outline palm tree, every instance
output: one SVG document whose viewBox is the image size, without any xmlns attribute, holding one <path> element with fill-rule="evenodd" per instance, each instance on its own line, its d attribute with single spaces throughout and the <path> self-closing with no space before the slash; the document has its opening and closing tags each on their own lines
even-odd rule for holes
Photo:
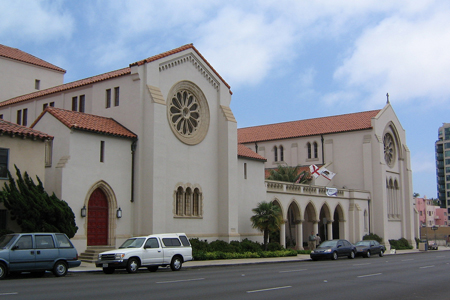
<svg viewBox="0 0 450 300">
<path fill-rule="evenodd" d="M 270 170 L 270 173 L 268 178 L 266 179 L 271 180 L 288 182 L 299 183 L 307 183 L 311 180 L 309 171 L 303 171 L 299 173 L 300 165 L 298 165 L 295 167 L 279 165 L 278 164 L 277 169 L 274 169 Z"/>
<path fill-rule="evenodd" d="M 257 229 L 263 232 L 264 240 L 264 251 L 267 251 L 267 244 L 269 233 L 274 231 L 279 230 L 280 226 L 282 222 L 282 216 L 280 207 L 272 202 L 267 202 L 263 201 L 263 202 L 258 203 L 258 206 L 251 210 L 256 214 L 251 217 L 252 227 Z"/>
</svg>

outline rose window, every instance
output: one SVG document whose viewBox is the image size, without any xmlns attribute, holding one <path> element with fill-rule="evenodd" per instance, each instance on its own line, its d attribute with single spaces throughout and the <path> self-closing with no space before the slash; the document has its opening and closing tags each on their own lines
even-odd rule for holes
<svg viewBox="0 0 450 300">
<path fill-rule="evenodd" d="M 174 126 L 178 133 L 184 136 L 189 136 L 195 132 L 199 126 L 201 122 L 200 115 L 200 111 L 198 101 L 194 95 L 185 90 L 177 92 L 172 98 L 169 109 L 170 113 L 170 118 Z"/>
<path fill-rule="evenodd" d="M 394 141 L 391 135 L 390 134 L 386 134 L 384 137 L 383 141 L 384 147 L 384 157 L 387 164 L 391 167 L 393 166 L 394 162 L 395 152 L 395 148 Z"/>
<path fill-rule="evenodd" d="M 195 145 L 201 142 L 205 137 L 208 131 L 209 125 L 209 107 L 205 96 L 201 90 L 194 83 L 187 81 L 181 81 L 174 85 L 169 93 L 167 111 L 168 120 L 173 133 L 182 142 L 189 145 Z"/>
</svg>

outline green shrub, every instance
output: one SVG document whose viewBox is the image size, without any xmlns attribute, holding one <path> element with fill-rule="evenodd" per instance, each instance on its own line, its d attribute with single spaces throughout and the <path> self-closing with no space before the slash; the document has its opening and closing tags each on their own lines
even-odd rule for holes
<svg viewBox="0 0 450 300">
<path fill-rule="evenodd" d="M 297 254 L 310 254 L 311 252 L 311 250 L 297 250 Z"/>
<path fill-rule="evenodd" d="M 240 248 L 241 252 L 260 252 L 263 250 L 263 246 L 257 242 L 252 241 L 248 239 L 244 239 L 244 240 L 240 242 Z"/>
<path fill-rule="evenodd" d="M 272 242 L 268 244 L 268 251 L 275 251 L 284 250 L 284 248 L 280 243 L 276 242 Z"/>
<path fill-rule="evenodd" d="M 363 235 L 363 240 L 375 240 L 380 243 L 382 243 L 382 238 L 378 236 L 379 235 L 372 233 L 370 233 L 368 234 L 364 236 Z"/>
<path fill-rule="evenodd" d="M 392 250 L 393 249 L 400 250 L 411 249 L 413 248 L 408 242 L 405 238 L 400 238 L 402 239 L 394 240 L 389 240 L 389 242 Z"/>
<path fill-rule="evenodd" d="M 220 240 L 215 240 L 217 241 L 212 241 L 209 245 L 208 250 L 214 252 L 214 251 L 223 252 L 234 252 L 234 247 L 232 246 L 228 243 L 224 241 Z"/>
<path fill-rule="evenodd" d="M 240 242 L 238 241 L 232 241 L 228 243 L 224 241 L 218 240 L 208 243 L 206 240 L 202 241 L 196 238 L 190 239 L 192 247 L 194 260 L 207 260 L 230 259 L 273 257 L 296 256 L 297 250 L 286 250 L 278 243 L 270 243 L 268 246 L 269 251 L 263 251 L 262 244 L 246 239 Z"/>
</svg>

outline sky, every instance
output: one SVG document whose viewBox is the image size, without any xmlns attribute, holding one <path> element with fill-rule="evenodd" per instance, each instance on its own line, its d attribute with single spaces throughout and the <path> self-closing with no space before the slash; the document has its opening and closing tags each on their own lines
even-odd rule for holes
<svg viewBox="0 0 450 300">
<path fill-rule="evenodd" d="M 181 46 L 192 43 L 231 87 L 233 93 L 231 107 L 238 124 L 238 128 L 350 113 L 384 108 L 388 92 L 389 100 L 406 133 L 413 175 L 413 191 L 429 198 L 437 198 L 434 144 L 438 137 L 438 128 L 450 120 L 450 0 L 279 0 L 275 1 L 229 0 L 167 0 L 163 1 L 141 0 L 116 1 L 96 0 L 58 1 L 0 0 L 0 44 L 20 49 L 66 70 L 65 83 L 123 68 L 132 63 Z"/>
</svg>

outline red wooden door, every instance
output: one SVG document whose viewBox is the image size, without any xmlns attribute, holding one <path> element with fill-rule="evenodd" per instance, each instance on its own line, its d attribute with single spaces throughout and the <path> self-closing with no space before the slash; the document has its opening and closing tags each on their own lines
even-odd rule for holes
<svg viewBox="0 0 450 300">
<path fill-rule="evenodd" d="M 88 229 L 87 227 L 88 235 L 87 244 L 88 246 L 103 245 L 107 245 L 108 233 L 108 202 L 106 196 L 102 190 L 97 188 L 91 195 L 89 200 L 88 207 Z"/>
</svg>

